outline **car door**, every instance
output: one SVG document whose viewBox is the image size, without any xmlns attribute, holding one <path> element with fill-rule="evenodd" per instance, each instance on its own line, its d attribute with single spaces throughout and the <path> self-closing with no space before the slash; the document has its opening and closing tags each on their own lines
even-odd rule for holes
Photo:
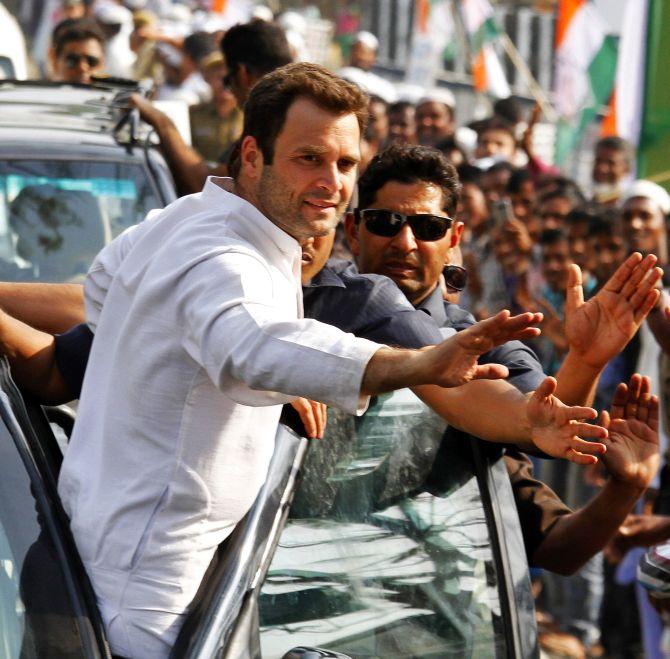
<svg viewBox="0 0 670 659">
<path fill-rule="evenodd" d="M 56 481 L 61 455 L 41 408 L 33 403 L 25 403 L 11 379 L 7 362 L 3 357 L 0 361 L 0 655 L 9 658 L 75 657 L 96 658 L 110 657 L 92 590 L 78 555 L 56 492 Z"/>
<path fill-rule="evenodd" d="M 501 450 L 454 431 L 444 437 L 444 423 L 407 390 L 377 397 L 364 417 L 354 417 L 330 410 L 325 440 L 309 442 L 280 427 L 269 478 L 250 513 L 222 550 L 219 564 L 204 585 L 200 611 L 185 629 L 172 656 L 279 659 L 298 646 L 316 647 L 354 657 L 531 657 L 537 654 L 533 604 L 519 523 Z"/>
</svg>

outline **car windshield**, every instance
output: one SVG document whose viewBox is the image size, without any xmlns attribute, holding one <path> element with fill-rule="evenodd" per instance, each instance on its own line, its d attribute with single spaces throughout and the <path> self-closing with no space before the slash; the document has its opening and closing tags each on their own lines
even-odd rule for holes
<svg viewBox="0 0 670 659">
<path fill-rule="evenodd" d="M 148 211 L 162 204 L 143 167 L 138 164 L 122 162 L 99 162 L 68 160 L 41 161 L 33 160 L 8 160 L 0 162 L 0 278 L 7 281 L 81 281 L 96 254 L 125 228 L 142 220 Z"/>
<path fill-rule="evenodd" d="M 330 410 L 325 440 L 311 444 L 295 499 L 259 599 L 263 659 L 279 658 L 293 646 L 316 646 L 358 657 L 494 657 L 506 654 L 496 570 L 470 442 L 464 437 L 460 442 L 442 442 L 444 423 L 407 390 L 378 397 L 361 419 Z"/>
</svg>

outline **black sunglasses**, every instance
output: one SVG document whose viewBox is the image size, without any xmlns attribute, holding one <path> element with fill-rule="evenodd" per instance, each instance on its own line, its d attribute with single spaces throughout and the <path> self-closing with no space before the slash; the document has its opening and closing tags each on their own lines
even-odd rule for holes
<svg viewBox="0 0 670 659">
<path fill-rule="evenodd" d="M 429 214 L 419 214 L 407 215 L 384 209 L 354 209 L 354 215 L 356 222 L 365 221 L 366 228 L 369 232 L 382 237 L 392 237 L 397 235 L 405 224 L 409 224 L 416 239 L 422 241 L 435 241 L 444 237 L 453 223 L 452 218 Z"/>
<path fill-rule="evenodd" d="M 97 67 L 100 63 L 101 59 L 94 56 L 88 55 L 84 55 L 73 53 L 71 53 L 66 55 L 64 59 L 65 63 L 68 68 L 73 68 L 79 65 L 81 61 L 85 61 L 89 68 L 93 68 Z"/>
<path fill-rule="evenodd" d="M 464 267 L 456 265 L 446 265 L 443 269 L 443 274 L 447 288 L 456 291 L 460 291 L 464 290 L 467 284 L 467 272 Z"/>
</svg>

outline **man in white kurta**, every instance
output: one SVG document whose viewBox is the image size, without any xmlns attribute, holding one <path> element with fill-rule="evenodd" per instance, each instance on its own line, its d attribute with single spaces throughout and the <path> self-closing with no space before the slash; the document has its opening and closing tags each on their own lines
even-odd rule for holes
<svg viewBox="0 0 670 659">
<path fill-rule="evenodd" d="M 85 288 L 87 319 L 96 332 L 75 429 L 62 469 L 59 488 L 81 556 L 93 583 L 114 652 L 123 656 L 152 657 L 167 653 L 215 549 L 250 507 L 266 475 L 282 403 L 302 394 L 354 412 L 358 409 L 360 384 L 367 360 L 380 346 L 310 320 L 301 320 L 300 245 L 247 202 L 223 189 L 223 181 L 209 179 L 202 193 L 182 198 L 157 215 L 132 228 L 106 248 L 93 263 Z"/>
</svg>

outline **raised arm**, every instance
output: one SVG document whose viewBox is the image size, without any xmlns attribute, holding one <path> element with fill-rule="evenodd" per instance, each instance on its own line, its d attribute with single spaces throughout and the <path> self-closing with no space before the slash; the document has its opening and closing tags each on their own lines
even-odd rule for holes
<svg viewBox="0 0 670 659">
<path fill-rule="evenodd" d="M 600 291 L 588 301 L 584 303 L 581 271 L 575 264 L 571 267 L 566 298 L 565 315 L 565 330 L 569 351 L 557 374 L 558 386 L 556 394 L 567 405 L 587 405 L 592 402 L 599 377 L 606 364 L 624 348 L 636 333 L 647 315 L 657 302 L 660 292 L 655 288 L 663 272 L 655 266 L 657 260 L 655 256 L 649 255 L 643 259 L 639 253 L 633 253 L 620 267 Z"/>
<path fill-rule="evenodd" d="M 228 172 L 227 166 L 223 165 L 210 170 L 204 158 L 194 149 L 185 142 L 175 125 L 167 115 L 156 108 L 149 100 L 138 94 L 133 94 L 130 98 L 131 104 L 138 109 L 143 120 L 154 128 L 160 141 L 161 150 L 167 162 L 180 194 L 183 195 L 200 192 L 208 175 L 226 176 Z"/>
<path fill-rule="evenodd" d="M 658 398 L 649 394 L 649 379 L 635 374 L 628 385 L 621 384 L 616 391 L 611 413 L 604 412 L 600 423 L 609 429 L 609 437 L 603 440 L 607 447 L 603 460 L 609 472 L 609 479 L 598 495 L 584 507 L 573 513 L 560 517 L 531 558 L 534 565 L 562 574 L 570 574 L 576 570 L 603 547 L 616 532 L 653 478 L 659 463 L 658 438 Z"/>
</svg>

